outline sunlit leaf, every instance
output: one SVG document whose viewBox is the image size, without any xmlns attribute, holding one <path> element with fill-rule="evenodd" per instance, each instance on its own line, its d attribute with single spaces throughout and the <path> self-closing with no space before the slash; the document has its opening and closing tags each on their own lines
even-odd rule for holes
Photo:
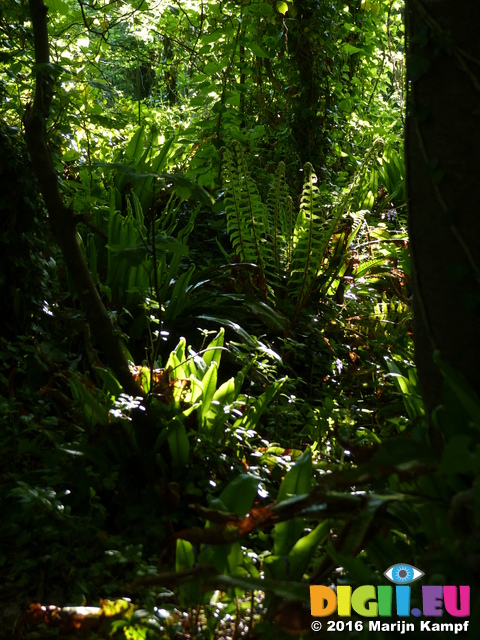
<svg viewBox="0 0 480 640">
<path fill-rule="evenodd" d="M 250 474 L 241 474 L 232 480 L 222 492 L 219 497 L 229 510 L 243 517 L 250 509 L 257 493 L 258 486 L 261 479 Z"/>
</svg>

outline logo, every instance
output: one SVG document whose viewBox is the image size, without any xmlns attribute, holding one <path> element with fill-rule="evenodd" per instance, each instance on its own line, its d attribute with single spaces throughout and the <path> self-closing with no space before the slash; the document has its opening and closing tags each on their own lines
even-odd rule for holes
<svg viewBox="0 0 480 640">
<path fill-rule="evenodd" d="M 424 574 L 423 572 L 412 566 L 407 564 L 396 564 L 391 567 L 384 572 L 384 575 L 387 579 L 396 584 L 409 584 L 422 577 Z"/>
<path fill-rule="evenodd" d="M 421 587 L 421 608 L 411 607 L 411 587 L 407 586 L 424 576 L 424 572 L 409 564 L 403 563 L 393 565 L 384 572 L 384 577 L 395 585 L 363 585 L 354 589 L 347 585 L 338 585 L 335 589 L 321 585 L 310 585 L 311 615 L 317 618 L 325 618 L 336 613 L 336 617 L 344 617 L 347 621 L 337 620 L 327 621 L 329 631 L 358 630 L 363 629 L 363 622 L 358 620 L 354 623 L 348 620 L 353 615 L 368 618 L 381 618 L 369 622 L 369 631 L 394 631 L 402 633 L 415 630 L 415 625 L 407 620 L 388 622 L 384 619 L 393 616 L 404 618 L 434 618 L 434 621 L 424 619 L 420 623 L 420 631 L 449 631 L 455 634 L 468 629 L 468 622 L 437 623 L 438 618 L 443 616 L 445 612 L 456 619 L 470 617 L 470 586 L 428 585 Z M 318 620 L 312 623 L 312 629 L 317 630 L 323 626 Z"/>
</svg>

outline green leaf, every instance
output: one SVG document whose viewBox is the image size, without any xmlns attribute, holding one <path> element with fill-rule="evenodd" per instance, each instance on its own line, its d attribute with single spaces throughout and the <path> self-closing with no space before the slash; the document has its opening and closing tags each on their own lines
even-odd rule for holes
<svg viewBox="0 0 480 640">
<path fill-rule="evenodd" d="M 151 167 L 154 172 L 158 172 L 163 169 L 172 146 L 176 139 L 174 135 L 165 141 L 160 151 L 151 162 Z"/>
<path fill-rule="evenodd" d="M 255 347 L 256 345 L 255 339 L 248 333 L 237 323 L 227 318 L 222 318 L 203 314 L 198 316 L 200 320 L 201 319 L 218 324 L 224 325 L 230 328 L 238 334 L 244 342 L 246 344 L 251 347 Z"/>
<path fill-rule="evenodd" d="M 218 367 L 220 364 L 221 357 L 224 340 L 224 329 L 223 326 L 215 337 L 208 345 L 202 356 L 205 363 L 208 367 L 214 360 Z"/>
<path fill-rule="evenodd" d="M 254 55 L 258 57 L 265 58 L 271 58 L 272 56 L 268 53 L 263 50 L 259 45 L 255 43 L 251 43 L 249 46 Z"/>
<path fill-rule="evenodd" d="M 179 539 L 177 539 L 176 547 L 175 570 L 177 573 L 194 568 L 196 561 L 196 555 L 193 546 L 190 542 Z M 199 580 L 178 586 L 178 595 L 180 603 L 184 606 L 194 606 L 201 602 L 201 591 Z"/>
<path fill-rule="evenodd" d="M 309 447 L 306 450 L 287 473 L 280 487 L 276 501 L 280 502 L 290 497 L 309 493 L 311 487 L 312 471 L 312 455 Z"/>
<path fill-rule="evenodd" d="M 180 420 L 177 416 L 167 425 L 170 432 L 167 438 L 173 466 L 175 468 L 181 468 L 187 466 L 190 447 L 184 424 Z"/>
<path fill-rule="evenodd" d="M 104 389 L 110 394 L 115 397 L 118 397 L 122 391 L 122 388 L 120 384 L 113 374 L 113 373 L 110 369 L 106 369 L 102 367 L 97 366 L 93 366 L 93 370 L 95 371 L 102 381 L 104 385 Z"/>
<path fill-rule="evenodd" d="M 217 382 L 217 363 L 213 361 L 202 379 L 203 389 L 202 403 L 199 409 L 199 418 L 201 424 L 204 418 L 209 410 L 215 393 Z"/>
<path fill-rule="evenodd" d="M 138 127 L 135 133 L 132 137 L 125 150 L 125 157 L 129 162 L 133 161 L 138 164 L 143 154 L 144 149 L 145 137 L 145 129 L 143 125 Z"/>
<path fill-rule="evenodd" d="M 276 6 L 277 11 L 283 15 L 284 15 L 287 13 L 289 6 L 288 8 L 288 3 L 285 2 L 281 0 L 279 1 L 277 1 Z"/>
<path fill-rule="evenodd" d="M 277 499 L 280 502 L 289 498 L 309 493 L 311 487 L 312 473 L 312 459 L 311 450 L 308 448 L 298 459 L 295 464 L 287 473 L 280 487 Z M 302 534 L 305 526 L 304 522 L 302 518 L 294 518 L 275 525 L 274 532 L 274 554 L 281 557 L 287 556 Z"/>
<path fill-rule="evenodd" d="M 318 546 L 324 542 L 329 535 L 330 529 L 330 520 L 325 520 L 312 531 L 308 534 L 297 541 L 288 555 L 289 561 L 289 567 L 288 578 L 292 580 L 301 580 Z"/>
<path fill-rule="evenodd" d="M 183 273 L 177 280 L 171 294 L 171 296 L 166 306 L 164 317 L 166 321 L 170 322 L 175 320 L 183 311 L 185 307 L 186 301 L 189 291 L 189 284 L 195 269 L 195 265 L 191 265 L 187 272 Z"/>
<path fill-rule="evenodd" d="M 250 510 L 257 494 L 258 486 L 261 480 L 259 477 L 248 474 L 241 474 L 232 480 L 222 492 L 219 497 L 229 512 L 235 513 L 241 517 L 245 516 Z"/>
<path fill-rule="evenodd" d="M 283 378 L 276 381 L 268 387 L 266 391 L 256 399 L 254 403 L 250 405 L 244 417 L 236 422 L 236 426 L 240 426 L 245 429 L 255 429 L 257 426 L 262 415 L 275 395 L 277 394 L 287 379 L 288 378 Z"/>
<path fill-rule="evenodd" d="M 287 329 L 287 318 L 267 304 L 263 302 L 248 298 L 244 302 L 245 306 L 249 307 L 255 315 L 256 315 L 271 329 L 283 335 L 284 335 Z"/>
<path fill-rule="evenodd" d="M 348 43 L 346 43 L 343 45 L 343 49 L 346 53 L 351 54 L 357 53 L 362 51 L 362 49 Z"/>
<path fill-rule="evenodd" d="M 219 63 L 211 61 L 206 64 L 204 68 L 204 72 L 207 74 L 212 75 L 216 73 L 221 71 L 223 69 L 223 65 Z"/>
<path fill-rule="evenodd" d="M 48 7 L 52 12 L 59 13 L 66 16 L 70 16 L 72 12 L 71 8 L 62 0 L 47 0 L 46 3 Z"/>
<path fill-rule="evenodd" d="M 175 557 L 175 571 L 179 572 L 184 571 L 191 569 L 195 566 L 195 554 L 193 550 L 193 547 L 189 541 L 177 539 L 177 549 Z"/>
<path fill-rule="evenodd" d="M 221 29 L 217 29 L 217 30 L 209 34 L 206 34 L 201 37 L 201 41 L 203 44 L 207 44 L 216 42 L 224 37 L 224 35 Z"/>
<path fill-rule="evenodd" d="M 232 377 L 220 386 L 216 391 L 213 397 L 213 401 L 217 402 L 222 405 L 231 404 L 235 400 L 236 396 L 235 382 L 235 378 Z"/>
<path fill-rule="evenodd" d="M 207 206 L 211 207 L 215 202 L 213 197 L 202 187 L 191 180 L 179 174 L 158 174 L 158 176 L 164 179 L 167 183 L 171 181 L 175 192 L 181 199 L 186 199 L 190 197 Z"/>
<path fill-rule="evenodd" d="M 313 531 L 297 540 L 287 557 L 283 556 L 271 556 L 266 559 L 267 563 L 266 567 L 271 575 L 276 579 L 301 580 L 311 561 L 319 545 L 326 540 L 329 534 L 331 524 L 330 520 L 325 520 L 313 530 Z"/>
<path fill-rule="evenodd" d="M 77 377 L 73 376 L 70 379 L 70 387 L 74 400 L 81 406 L 87 423 L 92 426 L 96 424 L 104 425 L 108 424 L 109 408 L 106 404 L 99 402 L 96 398 Z"/>
<path fill-rule="evenodd" d="M 109 93 L 114 94 L 114 89 L 109 85 L 105 83 L 94 80 L 89 80 L 89 85 L 101 90 Z M 107 120 L 109 119 L 105 119 L 107 124 L 107 121 L 110 126 L 112 126 L 112 124 Z M 97 121 L 102 121 L 100 120 L 102 119 L 97 116 Z"/>
</svg>

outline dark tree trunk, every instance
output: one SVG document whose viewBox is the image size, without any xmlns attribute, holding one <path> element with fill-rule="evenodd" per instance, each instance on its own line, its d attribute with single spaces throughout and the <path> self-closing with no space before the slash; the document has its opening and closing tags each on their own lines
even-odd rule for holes
<svg viewBox="0 0 480 640">
<path fill-rule="evenodd" d="M 480 235 L 479 212 L 480 154 L 480 1 L 470 0 L 461 6 L 449 0 L 406 0 L 407 26 L 408 113 L 406 123 L 406 151 L 409 222 L 414 281 L 414 335 L 417 368 L 428 417 L 443 400 L 442 379 L 432 355 L 438 350 L 443 360 L 456 368 L 476 391 L 480 391 Z"/>
<path fill-rule="evenodd" d="M 92 333 L 101 345 L 109 365 L 126 392 L 132 395 L 141 395 L 141 391 L 130 373 L 127 360 L 117 333 L 96 289 L 76 236 L 76 219 L 73 211 L 66 207 L 59 190 L 56 172 L 46 138 L 46 119 L 49 113 L 53 95 L 54 83 L 49 66 L 49 46 L 47 26 L 47 8 L 42 0 L 29 0 L 29 4 L 34 37 L 36 63 L 39 67 L 37 73 L 34 102 L 26 110 L 24 120 L 26 142 L 32 163 L 49 216 L 52 232 L 60 247 L 64 259 L 73 281 Z"/>
<path fill-rule="evenodd" d="M 315 46 L 311 43 L 310 31 L 312 24 L 317 27 L 319 21 L 315 22 L 315 13 L 319 10 L 314 2 L 303 2 L 299 5 L 301 15 L 294 23 L 295 27 L 290 35 L 290 42 L 292 62 L 297 71 L 300 90 L 292 102 L 293 109 L 291 126 L 292 134 L 301 163 L 311 162 L 318 171 L 323 161 L 323 133 L 317 115 L 321 83 L 319 75 L 318 57 L 314 52 Z M 313 33 L 317 33 L 314 28 Z"/>
</svg>

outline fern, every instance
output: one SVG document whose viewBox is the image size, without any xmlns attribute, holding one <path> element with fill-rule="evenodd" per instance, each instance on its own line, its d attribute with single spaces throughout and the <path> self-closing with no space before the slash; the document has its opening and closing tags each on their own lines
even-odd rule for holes
<svg viewBox="0 0 480 640">
<path fill-rule="evenodd" d="M 317 178 L 310 163 L 304 166 L 305 176 L 299 211 L 293 232 L 293 252 L 289 283 L 289 295 L 292 300 L 296 300 L 294 319 L 296 317 L 307 301 L 313 283 L 321 266 L 325 249 L 327 242 L 325 228 L 326 218 L 317 184 Z"/>
<path fill-rule="evenodd" d="M 227 230 L 235 252 L 240 261 L 257 265 L 262 283 L 266 283 L 272 274 L 272 266 L 275 262 L 271 240 L 271 226 L 268 209 L 261 199 L 256 185 L 249 172 L 244 155 L 239 145 L 234 145 L 233 150 L 223 149 L 224 164 L 223 171 L 224 184 L 227 192 L 225 200 L 225 206 L 227 221 Z"/>
<path fill-rule="evenodd" d="M 382 140 L 376 140 L 349 186 L 335 206 L 327 206 L 323 200 L 312 165 L 308 162 L 304 168 L 305 175 L 299 210 L 294 223 L 292 202 L 285 179 L 285 164 L 280 162 L 265 204 L 263 203 L 255 182 L 252 178 L 240 145 L 235 144 L 231 150 L 223 150 L 224 163 L 223 177 L 226 190 L 225 205 L 227 220 L 227 229 L 236 255 L 240 261 L 257 264 L 262 280 L 262 292 L 276 304 L 281 297 L 287 297 L 292 302 L 293 320 L 297 319 L 315 290 L 320 295 L 334 292 L 352 262 L 348 248 L 358 233 L 364 220 L 364 211 L 349 213 L 355 202 L 364 200 L 365 192 L 371 185 L 368 174 L 369 168 L 383 147 Z"/>
<path fill-rule="evenodd" d="M 285 287 L 288 277 L 292 251 L 292 202 L 291 198 L 288 194 L 288 189 L 285 180 L 285 163 L 280 162 L 275 173 L 275 179 L 267 197 L 267 210 L 273 245 L 272 247 L 274 264 L 268 267 L 274 267 L 272 275 L 272 284 L 278 296 L 280 289 Z"/>
<path fill-rule="evenodd" d="M 362 163 L 345 193 L 344 193 L 336 207 L 336 209 L 340 211 L 342 215 L 348 211 L 355 203 L 356 199 L 362 201 L 365 197 L 365 192 L 371 184 L 371 181 L 366 179 L 367 174 L 376 158 L 383 152 L 384 147 L 384 143 L 381 138 L 377 138 L 366 154 Z M 377 172 L 373 172 L 372 179 L 375 184 Z"/>
<path fill-rule="evenodd" d="M 364 221 L 365 217 L 363 210 L 343 217 L 343 223 L 332 238 L 331 244 L 334 248 L 329 251 L 328 258 L 328 266 L 324 260 L 323 271 L 323 282 L 321 288 L 321 293 L 327 293 L 334 294 L 341 283 L 345 284 L 343 278 L 347 275 L 352 275 L 353 270 L 354 260 L 349 249 L 360 229 Z"/>
<path fill-rule="evenodd" d="M 224 154 L 225 163 L 223 176 L 228 195 L 225 199 L 225 204 L 227 220 L 227 230 L 229 234 L 235 251 L 240 261 L 247 262 L 262 262 L 259 253 L 255 224 L 260 224 L 263 217 L 263 206 L 255 184 L 251 178 L 244 165 L 238 166 L 232 153 L 225 149 Z"/>
</svg>

